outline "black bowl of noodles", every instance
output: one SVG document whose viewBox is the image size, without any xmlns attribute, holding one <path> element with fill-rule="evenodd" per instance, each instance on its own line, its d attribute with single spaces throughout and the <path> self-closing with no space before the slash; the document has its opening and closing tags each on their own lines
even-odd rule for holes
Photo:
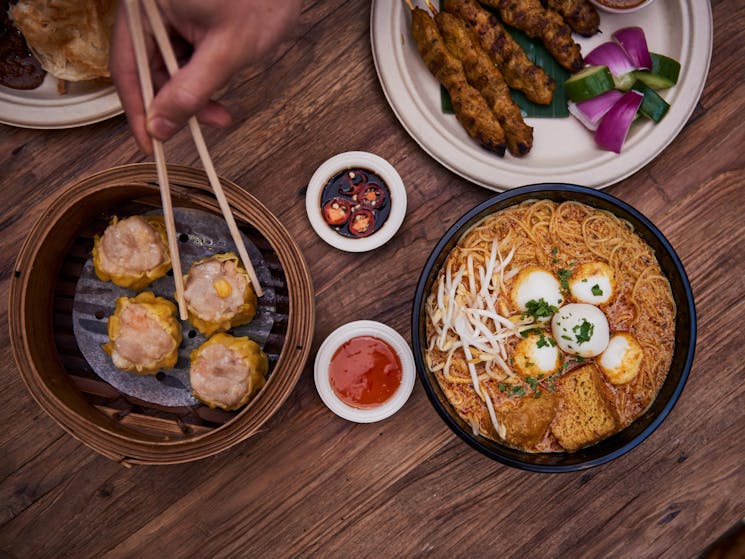
<svg viewBox="0 0 745 559">
<path fill-rule="evenodd" d="M 506 465 L 536 472 L 570 472 L 598 466 L 624 454 L 645 440 L 670 413 L 685 385 L 694 357 L 696 334 L 695 306 L 689 280 L 675 251 L 656 226 L 633 207 L 603 192 L 575 185 L 546 183 L 521 187 L 498 195 L 476 206 L 458 219 L 438 242 L 426 262 L 417 285 L 412 311 L 412 342 L 418 375 L 432 404 L 447 425 L 473 448 Z M 560 354 L 555 374 L 527 377 L 515 358 L 521 339 L 536 336 L 540 348 L 552 334 L 558 340 L 558 332 L 526 311 L 514 315 L 515 288 L 523 263 L 534 265 L 533 258 L 558 277 L 564 299 L 551 312 L 558 315 L 573 302 L 575 283 L 567 284 L 587 260 L 605 261 L 614 271 L 614 299 L 600 307 L 607 317 L 611 342 L 617 334 L 629 335 L 642 348 L 634 379 L 620 384 L 609 375 L 603 353 L 592 358 Z M 533 321 L 536 328 L 513 332 L 514 325 Z"/>
</svg>

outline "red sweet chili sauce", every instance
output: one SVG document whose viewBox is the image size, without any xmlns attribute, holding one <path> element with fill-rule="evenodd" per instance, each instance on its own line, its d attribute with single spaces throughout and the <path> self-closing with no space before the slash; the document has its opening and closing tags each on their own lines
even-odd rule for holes
<svg viewBox="0 0 745 559">
<path fill-rule="evenodd" d="M 330 361 L 329 376 L 332 390 L 342 401 L 351 406 L 364 409 L 374 407 L 387 401 L 396 391 L 401 384 L 402 368 L 400 357 L 387 342 L 372 336 L 358 336 L 347 341 L 338 348 Z"/>
</svg>

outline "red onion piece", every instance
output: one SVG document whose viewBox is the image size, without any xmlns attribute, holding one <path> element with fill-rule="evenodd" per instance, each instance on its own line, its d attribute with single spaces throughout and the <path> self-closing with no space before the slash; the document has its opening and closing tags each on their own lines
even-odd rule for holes
<svg viewBox="0 0 745 559">
<path fill-rule="evenodd" d="M 612 39 L 621 46 L 624 51 L 633 64 L 639 69 L 652 70 L 652 60 L 648 48 L 644 32 L 641 27 L 627 27 L 616 31 L 612 35 Z"/>
<path fill-rule="evenodd" d="M 598 126 L 595 136 L 596 143 L 602 148 L 619 153 L 624 143 L 631 125 L 642 102 L 643 98 L 643 94 L 634 90 L 623 94 L 623 95 L 610 109 L 603 118 Z"/>
<path fill-rule="evenodd" d="M 569 111 L 586 127 L 590 130 L 596 130 L 602 118 L 623 95 L 623 93 L 617 90 L 610 90 L 600 95 L 582 102 L 576 103 L 569 101 L 568 104 Z"/>
<path fill-rule="evenodd" d="M 618 44 L 611 42 L 606 42 L 592 50 L 584 59 L 585 63 L 594 66 L 600 66 L 604 65 L 608 67 L 612 75 L 619 77 L 627 74 L 637 68 Z"/>
</svg>

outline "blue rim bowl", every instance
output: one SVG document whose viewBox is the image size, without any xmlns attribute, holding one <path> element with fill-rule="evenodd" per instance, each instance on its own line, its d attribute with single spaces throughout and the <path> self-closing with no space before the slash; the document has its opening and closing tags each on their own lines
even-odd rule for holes
<svg viewBox="0 0 745 559">
<path fill-rule="evenodd" d="M 427 260 L 416 287 L 412 316 L 412 344 L 418 376 L 433 406 L 448 426 L 469 445 L 491 458 L 509 466 L 531 471 L 551 473 L 577 471 L 601 465 L 626 453 L 641 443 L 662 423 L 681 395 L 693 362 L 696 339 L 696 318 L 694 301 L 690 283 L 680 260 L 670 243 L 652 222 L 628 204 L 606 193 L 580 186 L 567 184 L 546 183 L 521 187 L 499 194 L 471 209 L 454 223 L 436 245 Z M 557 202 L 576 201 L 600 209 L 609 211 L 632 224 L 637 232 L 654 250 L 662 270 L 669 280 L 676 305 L 676 337 L 673 358 L 668 374 L 655 400 L 646 412 L 626 428 L 596 444 L 572 453 L 525 453 L 482 437 L 473 435 L 470 425 L 458 416 L 443 393 L 435 377 L 425 366 L 426 334 L 426 300 L 439 271 L 449 253 L 463 234 L 476 223 L 492 213 L 530 199 L 549 199 Z"/>
</svg>

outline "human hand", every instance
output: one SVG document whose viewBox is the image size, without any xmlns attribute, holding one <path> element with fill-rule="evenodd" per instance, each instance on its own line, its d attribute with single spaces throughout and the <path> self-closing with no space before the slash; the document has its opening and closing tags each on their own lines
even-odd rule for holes
<svg viewBox="0 0 745 559">
<path fill-rule="evenodd" d="M 209 99 L 236 73 L 244 66 L 258 61 L 269 53 L 278 44 L 296 23 L 300 12 L 301 0 L 158 0 L 163 19 L 171 34 L 177 54 L 182 56 L 192 51 L 187 63 L 170 79 L 152 37 L 146 33 L 147 47 L 153 79 L 158 90 L 147 115 L 143 104 L 134 53 L 128 28 L 124 2 L 120 2 L 113 33 L 110 60 L 110 70 L 135 138 L 143 151 L 152 153 L 151 137 L 165 141 L 186 124 L 190 117 L 195 116 L 203 123 L 220 127 L 228 126 L 232 119 L 223 105 Z"/>
</svg>

